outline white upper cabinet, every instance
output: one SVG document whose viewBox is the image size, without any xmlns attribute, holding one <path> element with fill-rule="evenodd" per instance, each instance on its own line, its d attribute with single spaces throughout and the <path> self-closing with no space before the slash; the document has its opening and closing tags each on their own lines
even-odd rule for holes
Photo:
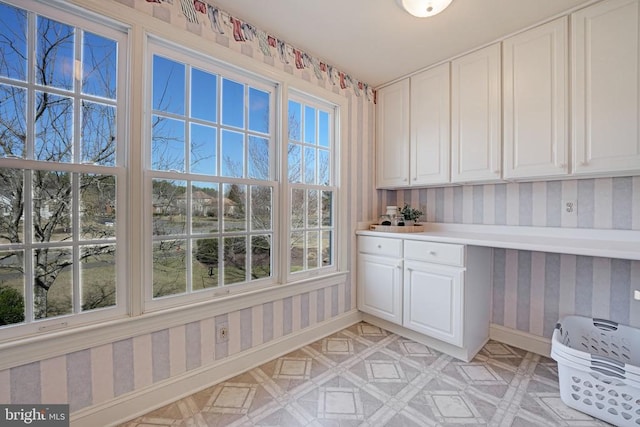
<svg viewBox="0 0 640 427">
<path fill-rule="evenodd" d="M 640 122 L 639 71 L 640 53 L 639 0 L 609 0 L 578 11 L 571 15 L 572 41 L 572 126 L 573 172 L 577 175 L 585 174 L 610 175 L 640 172 L 640 139 L 639 126 Z"/>
<path fill-rule="evenodd" d="M 380 89 L 377 98 L 377 187 L 382 188 L 393 188 L 448 183 L 450 166 L 450 93 L 450 65 L 446 63 Z"/>
<path fill-rule="evenodd" d="M 503 133 L 504 178 L 543 178 L 564 176 L 569 173 L 568 158 L 568 111 L 567 107 L 568 87 L 567 83 L 568 63 L 568 37 L 567 16 L 503 40 Z"/>
<path fill-rule="evenodd" d="M 501 79 L 500 44 L 497 43 L 463 56 L 452 61 L 452 84 L 451 88 L 452 120 L 452 132 L 451 137 L 452 151 L 451 182 L 479 182 L 500 180 L 501 176 Z"/>
<path fill-rule="evenodd" d="M 389 188 L 409 186 L 409 79 L 405 79 L 377 90 L 376 144 L 377 188 Z"/>
<path fill-rule="evenodd" d="M 448 183 L 450 179 L 450 67 L 449 62 L 420 73 L 411 77 L 410 82 L 410 96 L 411 100 L 410 117 L 411 128 L 410 137 L 410 175 L 411 185 L 424 185 Z"/>
</svg>

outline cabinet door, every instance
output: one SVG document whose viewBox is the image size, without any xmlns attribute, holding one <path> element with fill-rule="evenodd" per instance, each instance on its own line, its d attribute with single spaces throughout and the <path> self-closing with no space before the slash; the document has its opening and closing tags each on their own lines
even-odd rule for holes
<svg viewBox="0 0 640 427">
<path fill-rule="evenodd" d="M 568 35 L 567 18 L 564 17 L 507 39 L 503 42 L 504 168 L 504 178 L 527 178 L 560 176 L 568 174 L 568 118 L 567 107 Z"/>
<path fill-rule="evenodd" d="M 440 340 L 459 346 L 463 346 L 463 281 L 464 269 L 419 262 L 405 261 L 404 276 L 404 312 L 403 325 L 408 328 Z"/>
<path fill-rule="evenodd" d="M 494 44 L 459 58 L 452 61 L 452 167 L 452 182 L 466 182 L 499 180 L 501 176 L 501 109 L 500 44 Z"/>
<path fill-rule="evenodd" d="M 640 137 L 638 125 L 640 121 L 639 77 L 640 49 L 639 0 L 608 0 L 576 12 L 572 16 L 572 112 L 573 173 L 579 174 L 640 173 Z"/>
<path fill-rule="evenodd" d="M 378 188 L 391 188 L 409 185 L 409 78 L 380 89 L 377 92 L 376 143 L 377 183 Z"/>
<path fill-rule="evenodd" d="M 397 324 L 402 324 L 402 261 L 398 259 L 392 259 L 366 254 L 358 254 L 357 294 L 358 309 L 362 311 Z"/>
<path fill-rule="evenodd" d="M 450 179 L 450 67 L 449 62 L 411 77 L 410 83 L 411 87 L 410 93 L 411 103 L 410 115 L 411 119 L 411 132 L 410 163 L 411 185 L 418 185 L 448 183 Z"/>
</svg>

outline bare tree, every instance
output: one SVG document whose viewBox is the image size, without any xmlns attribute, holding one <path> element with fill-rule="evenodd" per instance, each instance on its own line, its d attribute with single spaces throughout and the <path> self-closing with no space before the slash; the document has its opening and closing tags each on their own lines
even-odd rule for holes
<svg viewBox="0 0 640 427">
<path fill-rule="evenodd" d="M 61 273 L 69 270 L 74 262 L 69 246 L 48 246 L 49 242 L 63 242 L 81 237 L 73 234 L 69 218 L 80 213 L 72 211 L 73 199 L 78 198 L 82 210 L 81 231 L 85 239 L 112 237 L 113 231 L 97 225 L 96 220 L 115 217 L 115 178 L 110 175 L 73 173 L 60 170 L 31 170 L 2 167 L 0 171 L 0 194 L 10 201 L 10 205 L 0 217 L 0 242 L 19 244 L 24 243 L 24 233 L 32 233 L 31 240 L 37 245 L 33 251 L 33 269 L 34 315 L 36 319 L 62 314 L 69 308 L 53 307 L 47 293 L 58 283 Z M 74 74 L 60 70 L 72 51 L 76 29 L 42 17 L 37 18 L 37 48 L 34 61 L 36 82 L 42 89 L 35 91 L 35 111 L 32 124 L 26 121 L 26 89 L 18 85 L 0 84 L 0 156 L 23 158 L 27 153 L 27 134 L 31 128 L 34 133 L 33 159 L 45 162 L 69 163 L 74 161 L 74 150 L 81 150 L 82 162 L 105 165 L 113 164 L 115 157 L 115 109 L 95 102 L 81 101 L 82 145 L 73 139 L 73 99 L 47 90 L 49 86 L 65 90 L 72 90 Z M 26 11 L 3 5 L 0 19 L 0 74 L 22 81 L 26 79 Z M 104 63 L 115 60 L 114 42 L 99 46 L 105 53 L 101 58 L 87 56 L 83 63 L 83 79 L 79 84 L 102 82 L 101 94 L 114 97 L 115 87 L 110 86 L 111 76 L 107 75 L 116 65 Z M 111 284 L 83 295 L 83 310 L 112 305 L 115 301 L 115 286 Z M 85 262 L 114 255 L 114 245 L 85 245 L 77 260 Z M 4 257 L 11 268 L 24 275 L 24 251 L 4 251 Z M 32 230 L 24 230 L 25 201 L 31 199 Z M 32 191 L 29 199 L 24 196 L 27 191 Z"/>
</svg>

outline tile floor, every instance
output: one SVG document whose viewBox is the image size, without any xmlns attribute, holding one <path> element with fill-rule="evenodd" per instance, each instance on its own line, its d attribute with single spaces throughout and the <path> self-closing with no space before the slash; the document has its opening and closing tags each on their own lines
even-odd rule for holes
<svg viewBox="0 0 640 427">
<path fill-rule="evenodd" d="M 366 323 L 359 323 L 244 373 L 126 423 L 124 427 L 167 426 L 446 426 L 478 425 L 501 426 L 602 426 L 607 424 L 568 408 L 561 402 L 558 389 L 557 366 L 553 360 L 496 342 L 489 342 L 471 362 L 465 363 L 415 342 Z"/>
</svg>

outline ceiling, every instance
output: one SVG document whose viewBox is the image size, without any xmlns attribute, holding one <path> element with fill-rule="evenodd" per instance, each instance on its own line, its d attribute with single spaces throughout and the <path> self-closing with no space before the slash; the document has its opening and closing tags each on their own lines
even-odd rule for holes
<svg viewBox="0 0 640 427">
<path fill-rule="evenodd" d="M 510 34 L 594 1 L 590 0 L 453 0 L 452 4 L 440 14 L 429 18 L 416 18 L 403 11 L 394 0 L 211 0 L 215 5 L 241 20 L 245 21 L 311 55 L 332 65 L 355 79 L 376 87 Z"/>
</svg>

